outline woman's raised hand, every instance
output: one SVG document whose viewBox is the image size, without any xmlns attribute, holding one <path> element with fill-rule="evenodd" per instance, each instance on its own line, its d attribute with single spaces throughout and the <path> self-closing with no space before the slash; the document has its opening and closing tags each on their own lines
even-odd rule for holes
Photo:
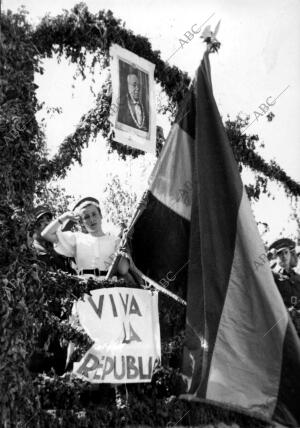
<svg viewBox="0 0 300 428">
<path fill-rule="evenodd" d="M 61 215 L 59 218 L 60 221 L 63 222 L 67 220 L 74 221 L 72 222 L 78 223 L 80 220 L 80 215 L 73 213 L 75 212 L 70 211 Z"/>
<path fill-rule="evenodd" d="M 63 225 L 65 221 L 72 221 L 76 223 L 79 221 L 80 217 L 72 212 L 71 211 L 63 214 L 57 218 L 53 220 L 50 224 L 48 224 L 42 232 L 41 235 L 44 239 L 48 241 L 53 243 L 57 243 L 58 241 L 57 232 L 59 228 L 59 227 Z"/>
</svg>

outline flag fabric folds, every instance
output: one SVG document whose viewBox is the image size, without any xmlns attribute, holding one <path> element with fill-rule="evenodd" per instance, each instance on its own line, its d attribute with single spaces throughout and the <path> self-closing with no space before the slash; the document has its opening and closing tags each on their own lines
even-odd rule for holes
<svg viewBox="0 0 300 428">
<path fill-rule="evenodd" d="M 135 264 L 145 275 L 165 286 L 172 285 L 173 289 L 187 299 L 185 346 L 182 371 L 186 386 L 186 390 L 182 397 L 194 400 L 206 400 L 224 404 L 262 418 L 271 419 L 290 426 L 300 426 L 300 342 L 274 281 L 243 184 L 213 96 L 209 59 L 206 53 L 197 72 L 195 80 L 187 95 L 183 106 L 173 126 L 150 179 L 147 204 L 137 221 L 132 236 L 132 255 Z"/>
</svg>

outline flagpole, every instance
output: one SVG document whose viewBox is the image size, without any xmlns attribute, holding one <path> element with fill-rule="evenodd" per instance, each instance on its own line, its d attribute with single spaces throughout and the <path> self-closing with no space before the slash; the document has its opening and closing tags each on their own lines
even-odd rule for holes
<svg viewBox="0 0 300 428">
<path fill-rule="evenodd" d="M 106 276 L 106 280 L 107 280 L 112 277 L 115 272 L 120 259 L 124 253 L 121 254 L 121 249 L 126 247 L 128 239 L 130 236 L 132 232 L 133 227 L 140 216 L 144 210 L 146 206 L 148 194 L 148 190 L 144 192 L 140 201 L 129 223 L 129 226 L 127 231 L 125 231 L 121 240 L 117 251 L 110 267 L 108 271 Z"/>
<path fill-rule="evenodd" d="M 187 305 L 187 302 L 183 299 L 174 293 L 168 290 L 164 287 L 160 285 L 155 281 L 145 275 L 137 268 L 133 262 L 130 266 L 132 270 L 138 274 L 141 278 L 151 286 L 157 290 L 167 295 L 175 300 L 185 306 Z M 148 287 L 142 287 L 145 288 L 150 288 Z"/>
</svg>

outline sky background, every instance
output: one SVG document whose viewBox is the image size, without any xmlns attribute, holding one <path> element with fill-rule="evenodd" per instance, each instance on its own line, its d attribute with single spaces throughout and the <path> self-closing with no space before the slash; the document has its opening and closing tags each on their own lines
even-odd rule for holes
<svg viewBox="0 0 300 428">
<path fill-rule="evenodd" d="M 258 150 L 266 160 L 274 159 L 294 180 L 300 182 L 300 150 L 298 129 L 300 116 L 300 0 L 229 0 L 182 0 L 178 1 L 164 0 L 108 0 L 86 0 L 89 10 L 94 13 L 102 9 L 110 9 L 116 17 L 125 21 L 126 27 L 149 38 L 153 49 L 161 51 L 162 60 L 167 60 L 193 76 L 203 54 L 205 46 L 197 35 L 180 49 L 179 39 L 187 40 L 184 34 L 202 24 L 210 17 L 208 23 L 214 27 L 221 18 L 221 24 L 218 37 L 222 44 L 219 54 L 211 55 L 212 76 L 215 97 L 221 114 L 224 118 L 228 113 L 233 119 L 239 113 L 248 114 L 252 123 L 260 105 L 278 97 L 271 110 L 276 115 L 272 122 L 261 116 L 247 129 L 247 133 L 258 134 L 265 147 Z M 37 94 L 40 101 L 44 101 L 47 107 L 62 107 L 62 115 L 46 116 L 46 131 L 49 153 L 53 155 L 64 138 L 74 130 L 82 115 L 93 106 L 94 99 L 89 89 L 92 84 L 96 92 L 103 78 L 100 72 L 96 74 L 96 82 L 77 80 L 73 89 L 74 66 L 63 60 L 58 66 L 56 59 L 44 60 L 45 74 L 37 77 L 36 82 L 39 86 Z M 83 168 L 75 165 L 61 185 L 76 196 L 92 195 L 101 198 L 106 184 L 116 172 L 140 194 L 144 189 L 155 158 L 147 154 L 144 159 L 120 161 L 116 154 L 108 155 L 104 140 L 99 138 L 83 151 Z M 263 197 L 253 207 L 257 221 L 267 222 L 271 230 L 263 237 L 270 242 L 282 233 L 291 236 L 296 234 L 295 222 L 289 222 L 290 203 L 280 186 L 271 183 L 269 187 L 275 199 Z M 78 2 L 71 0 L 2 0 L 2 9 L 16 10 L 23 4 L 28 11 L 31 22 L 35 24 L 48 12 L 54 16 L 73 7 Z M 166 136 L 169 128 L 166 118 L 159 117 L 158 122 L 163 125 Z M 243 174 L 243 179 L 246 184 L 250 174 Z M 46 115 L 44 111 L 39 113 L 39 119 Z"/>
</svg>

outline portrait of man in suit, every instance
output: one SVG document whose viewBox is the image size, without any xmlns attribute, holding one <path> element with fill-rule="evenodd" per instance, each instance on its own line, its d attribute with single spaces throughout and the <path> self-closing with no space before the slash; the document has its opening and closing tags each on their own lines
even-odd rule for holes
<svg viewBox="0 0 300 428">
<path fill-rule="evenodd" d="M 128 66 L 125 62 L 121 68 L 119 69 L 125 72 L 120 74 L 121 86 L 120 102 L 119 106 L 118 119 L 119 122 L 142 131 L 148 132 L 149 128 L 149 96 L 147 92 L 148 87 L 147 82 L 147 77 L 146 73 Z"/>
<path fill-rule="evenodd" d="M 111 63 L 110 67 L 111 77 L 111 88 L 112 98 L 110 108 L 110 115 L 109 119 L 112 125 L 114 133 L 114 140 L 122 144 L 147 152 L 156 153 L 156 125 L 155 88 L 154 73 L 155 65 L 147 60 L 113 43 L 110 49 Z"/>
</svg>

